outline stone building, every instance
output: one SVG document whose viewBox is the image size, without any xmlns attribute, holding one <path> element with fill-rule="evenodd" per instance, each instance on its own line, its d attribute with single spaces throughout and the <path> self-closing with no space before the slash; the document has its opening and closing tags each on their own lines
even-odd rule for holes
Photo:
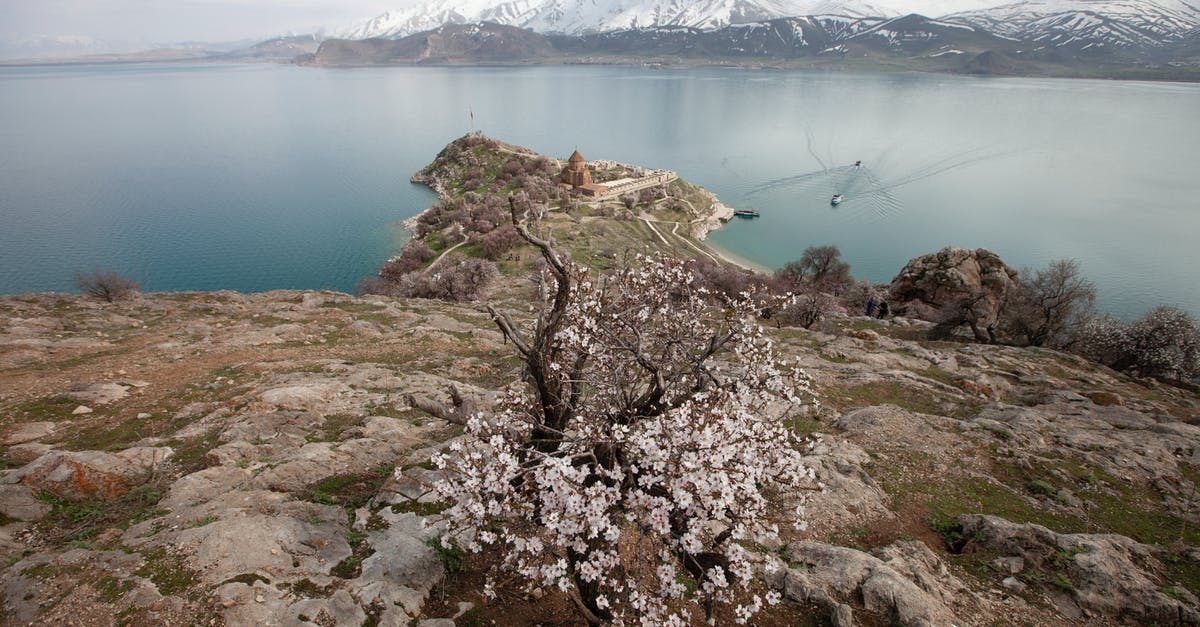
<svg viewBox="0 0 1200 627">
<path fill-rule="evenodd" d="M 643 172 L 634 178 L 625 178 L 599 183 L 594 183 L 585 160 L 576 149 L 569 158 L 567 166 L 563 169 L 559 177 L 560 182 L 563 186 L 583 195 L 602 200 L 614 198 L 621 194 L 637 192 L 643 189 L 668 183 L 676 179 L 677 175 L 673 172 L 662 170 Z"/>
<path fill-rule="evenodd" d="M 579 152 L 575 150 L 568 160 L 568 163 L 560 175 L 561 182 L 574 188 L 578 188 L 592 184 L 592 179 L 585 160 Z"/>
</svg>

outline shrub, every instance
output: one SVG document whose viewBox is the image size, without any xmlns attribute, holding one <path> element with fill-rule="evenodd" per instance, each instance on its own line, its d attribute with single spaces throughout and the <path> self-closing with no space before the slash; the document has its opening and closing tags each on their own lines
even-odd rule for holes
<svg viewBox="0 0 1200 627">
<path fill-rule="evenodd" d="M 88 273 L 76 272 L 73 277 L 74 286 L 87 294 L 104 300 L 108 302 L 130 298 L 140 287 L 139 282 L 110 271 L 102 271 L 94 269 Z"/>
<path fill-rule="evenodd" d="M 529 328 L 488 307 L 501 330 L 525 362 L 527 387 L 509 389 L 496 413 L 466 419 L 466 434 L 434 461 L 448 471 L 437 490 L 452 503 L 446 539 L 455 537 L 468 552 L 494 546 L 504 555 L 504 565 L 532 583 L 573 591 L 588 622 L 639 620 L 647 624 L 686 623 L 736 595 L 747 602 L 734 610 L 741 623 L 762 607 L 764 598 L 749 591 L 755 572 L 743 543 L 771 536 L 766 490 L 775 485 L 797 488 L 812 477 L 784 420 L 811 391 L 804 372 L 781 364 L 755 321 L 757 306 L 747 298 L 727 299 L 722 307 L 710 307 L 707 294 L 678 261 L 652 257 L 610 276 L 592 277 L 520 226 L 522 236 L 541 251 L 551 277 L 540 313 Z M 708 364 L 719 352 L 731 368 L 717 370 Z M 778 602 L 778 592 L 768 592 L 766 602 Z"/>
<path fill-rule="evenodd" d="M 1077 323 L 1091 310 L 1095 299 L 1095 286 L 1083 277 L 1078 262 L 1072 259 L 1053 261 L 1045 268 L 1034 271 L 1027 270 L 1021 273 L 1018 284 L 1019 289 L 1005 305 L 1003 316 L 1006 337 L 1021 343 L 1036 346 L 1061 346 L 1066 339 L 1068 328 Z"/>
<path fill-rule="evenodd" d="M 1116 369 L 1147 377 L 1173 378 L 1177 381 L 1193 381 L 1200 376 L 1200 328 L 1188 313 L 1172 307 L 1158 307 L 1131 324 L 1106 316 L 1089 319 L 1075 330 L 1070 347 L 1072 351 Z"/>
<path fill-rule="evenodd" d="M 706 258 L 696 258 L 686 262 L 686 267 L 698 286 L 723 297 L 735 298 L 743 292 L 758 291 L 765 291 L 769 282 L 768 277 L 757 273 L 730 265 L 717 263 Z"/>
<path fill-rule="evenodd" d="M 788 325 L 797 325 L 807 329 L 837 310 L 838 304 L 835 298 L 823 292 L 811 291 L 792 298 L 792 303 L 785 305 L 777 315 L 777 324 Z"/>
<path fill-rule="evenodd" d="M 499 274 L 495 263 L 485 260 L 466 257 L 456 252 L 447 255 L 426 270 L 362 280 L 358 285 L 360 292 L 400 297 L 427 298 L 454 301 L 466 301 L 478 299 L 488 286 Z"/>
<path fill-rule="evenodd" d="M 487 259 L 496 260 L 513 248 L 523 243 L 523 239 L 511 224 L 506 224 L 478 237 L 482 253 Z"/>
<path fill-rule="evenodd" d="M 787 291 L 801 292 L 810 286 L 820 290 L 827 291 L 837 294 L 848 288 L 852 283 L 849 264 L 840 260 L 840 252 L 834 245 L 808 247 L 799 260 L 788 263 L 775 273 L 775 277 Z"/>
</svg>

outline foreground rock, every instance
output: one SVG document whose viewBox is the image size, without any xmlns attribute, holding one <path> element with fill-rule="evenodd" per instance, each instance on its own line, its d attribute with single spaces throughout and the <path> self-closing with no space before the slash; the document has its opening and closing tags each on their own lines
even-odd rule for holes
<svg viewBox="0 0 1200 627">
<path fill-rule="evenodd" d="M 1195 595 L 1183 588 L 1163 585 L 1167 551 L 1114 534 L 1059 534 L 1039 525 L 1014 523 L 994 516 L 960 516 L 962 544 L 956 548 L 961 551 L 990 551 L 1012 559 L 1002 561 L 1015 578 L 1036 581 L 1049 580 L 1058 590 L 1049 596 L 1064 615 L 1080 619 L 1102 616 L 1143 624 L 1174 625 L 1200 625 L 1200 606 Z M 1194 550 L 1183 557 L 1195 566 L 1200 555 Z"/>
<path fill-rule="evenodd" d="M 951 599 L 960 604 L 972 596 L 967 587 L 950 573 L 940 559 L 921 543 L 909 541 L 881 548 L 874 555 L 853 549 L 816 542 L 798 542 L 789 546 L 786 555 L 787 566 L 774 574 L 774 583 L 782 589 L 788 598 L 798 602 L 811 602 L 822 608 L 835 626 L 848 627 L 854 624 L 853 611 L 847 601 L 859 602 L 868 611 L 892 617 L 901 624 L 922 627 L 954 624 L 960 622 L 946 604 Z"/>
<path fill-rule="evenodd" d="M 526 601 L 518 591 L 489 606 L 475 589 L 430 596 L 443 579 L 442 555 L 430 546 L 441 507 L 428 485 L 440 476 L 426 461 L 461 432 L 406 401 L 409 394 L 445 403 L 451 383 L 478 408 L 487 409 L 500 388 L 522 375 L 486 314 L 473 308 L 421 300 L 362 299 L 332 292 L 144 295 L 112 306 L 58 294 L 0 298 L 0 429 L 4 467 L 0 469 L 0 556 L 8 565 L 0 574 L 5 624 L 68 624 L 84 616 L 96 624 L 407 624 L 451 617 L 471 603 L 484 624 L 522 615 L 546 621 L 547 598 Z M 819 439 L 807 453 L 826 488 L 808 504 L 808 531 L 786 530 L 783 543 L 768 547 L 784 567 L 772 580 L 789 599 L 785 616 L 808 621 L 813 606 L 840 624 L 1048 624 L 1187 623 L 1197 610 L 1193 586 L 1200 511 L 1195 502 L 1200 454 L 1200 404 L 1193 393 L 1129 380 L 1067 355 L 1046 351 L 922 340 L 926 323 L 847 318 L 830 321 L 821 331 L 770 330 L 778 344 L 813 376 L 824 408 L 786 417 L 800 433 Z M 1000 522 L 970 526 L 960 514 L 997 516 Z M 76 415 L 83 393 L 94 412 Z M 1068 531 L 1106 531 L 1076 538 Z"/>
</svg>

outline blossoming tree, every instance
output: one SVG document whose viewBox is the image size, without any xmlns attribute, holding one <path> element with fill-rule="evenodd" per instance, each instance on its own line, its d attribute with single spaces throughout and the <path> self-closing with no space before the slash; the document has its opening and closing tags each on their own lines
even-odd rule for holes
<svg viewBox="0 0 1200 627">
<path fill-rule="evenodd" d="M 448 535 L 473 552 L 496 546 L 503 556 L 503 567 L 537 585 L 556 586 L 569 593 L 589 622 L 679 624 L 694 616 L 711 616 L 716 602 L 733 602 L 736 619 L 745 621 L 766 603 L 779 601 L 778 593 L 755 594 L 752 556 L 742 545 L 776 533 L 771 495 L 787 493 L 796 509 L 788 517 L 801 525 L 804 487 L 811 484 L 812 471 L 805 466 L 800 443 L 782 421 L 804 402 L 815 402 L 805 373 L 780 361 L 755 318 L 756 306 L 748 295 L 712 306 L 713 295 L 695 285 L 681 262 L 662 257 L 638 258 L 638 265 L 598 278 L 564 258 L 549 242 L 530 233 L 515 202 L 510 204 L 515 227 L 546 259 L 541 308 L 535 320 L 525 326 L 489 306 L 495 322 L 526 363 L 525 384 L 509 388 L 496 411 L 466 418 L 466 436 L 434 460 L 446 473 L 437 490 L 450 502 Z"/>
</svg>

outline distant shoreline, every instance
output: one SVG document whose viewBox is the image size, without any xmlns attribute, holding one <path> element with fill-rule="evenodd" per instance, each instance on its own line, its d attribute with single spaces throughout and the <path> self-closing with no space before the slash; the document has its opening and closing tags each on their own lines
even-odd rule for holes
<svg viewBox="0 0 1200 627">
<path fill-rule="evenodd" d="M 552 67 L 617 67 L 659 70 L 720 69 L 741 70 L 771 70 L 783 72 L 828 72 L 858 74 L 883 73 L 913 73 L 971 78 L 1092 80 L 1200 84 L 1200 71 L 1164 72 L 1130 67 L 1126 71 L 1091 74 L 1085 71 L 1056 73 L 976 74 L 906 66 L 822 64 L 805 63 L 783 57 L 765 57 L 746 59 L 623 58 L 619 57 L 584 59 L 571 58 L 494 61 L 444 59 L 433 61 L 378 63 L 342 63 L 334 64 L 303 62 L 293 59 L 276 59 L 221 57 L 187 57 L 141 58 L 133 56 L 127 58 L 16 59 L 0 61 L 0 68 L 36 68 L 145 65 L 244 65 L 289 66 L 334 70 L 372 68 L 413 68 L 422 67 L 441 68 Z"/>
</svg>

